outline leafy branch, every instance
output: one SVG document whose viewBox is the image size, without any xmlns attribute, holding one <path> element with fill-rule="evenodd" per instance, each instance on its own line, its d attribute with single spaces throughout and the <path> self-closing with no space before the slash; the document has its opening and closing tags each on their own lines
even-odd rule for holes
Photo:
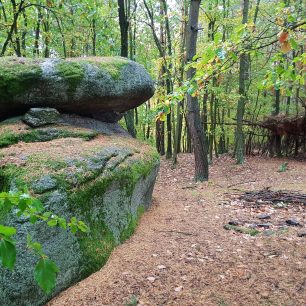
<svg viewBox="0 0 306 306">
<path fill-rule="evenodd" d="M 28 222 L 34 224 L 38 221 L 44 222 L 50 227 L 59 227 L 63 229 L 70 229 L 71 233 L 76 233 L 78 231 L 85 232 L 89 232 L 89 229 L 83 221 L 80 221 L 73 217 L 68 222 L 66 219 L 56 215 L 49 211 L 45 212 L 41 201 L 30 196 L 26 189 L 22 192 L 13 193 L 9 192 L 4 192 L 0 193 L 0 211 L 7 213 L 14 212 L 18 217 L 27 218 Z M 39 259 L 35 267 L 34 276 L 37 283 L 43 291 L 47 294 L 51 292 L 55 286 L 56 282 L 56 277 L 59 270 L 57 266 L 43 251 L 42 245 L 38 241 L 33 241 L 31 236 L 28 233 L 27 238 L 27 248 L 40 258 Z M 3 267 L 13 270 L 15 265 L 17 252 L 16 247 L 16 240 L 12 237 L 17 234 L 17 230 L 15 227 L 5 226 L 0 223 L 0 261 Z"/>
</svg>

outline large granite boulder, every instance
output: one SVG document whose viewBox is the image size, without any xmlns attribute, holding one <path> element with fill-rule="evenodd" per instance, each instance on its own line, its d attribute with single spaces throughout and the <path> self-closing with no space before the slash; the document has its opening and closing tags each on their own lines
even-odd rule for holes
<svg viewBox="0 0 306 306">
<path fill-rule="evenodd" d="M 74 216 L 83 221 L 90 227 L 90 233 L 73 235 L 68 231 L 56 228 L 51 228 L 39 221 L 34 226 L 25 220 L 21 220 L 13 213 L 8 215 L 0 211 L 0 223 L 17 227 L 18 252 L 16 266 L 13 272 L 0 267 L 0 305 L 11 306 L 29 306 L 42 305 L 54 295 L 102 267 L 113 249 L 131 235 L 142 212 L 150 206 L 152 193 L 159 166 L 158 156 L 153 148 L 130 137 L 118 125 L 103 123 L 92 119 L 69 115 L 61 115 L 61 124 L 31 129 L 20 119 L 8 120 L 0 124 L 0 190 L 16 190 L 25 185 L 29 187 L 31 193 L 42 200 L 46 209 L 68 219 Z M 41 291 L 35 282 L 33 272 L 37 258 L 26 249 L 26 237 L 27 233 L 42 244 L 45 252 L 60 268 L 56 287 L 52 294 L 47 296 Z"/>
<path fill-rule="evenodd" d="M 152 79 L 143 66 L 127 59 L 119 57 L 97 57 L 64 59 L 34 59 L 10 57 L 1 57 L 0 62 L 0 121 L 10 117 L 24 114 L 30 107 L 48 107 L 55 108 L 62 113 L 73 113 L 98 119 L 115 121 L 121 117 L 117 114 L 138 106 L 153 96 L 154 92 L 154 85 Z"/>
</svg>

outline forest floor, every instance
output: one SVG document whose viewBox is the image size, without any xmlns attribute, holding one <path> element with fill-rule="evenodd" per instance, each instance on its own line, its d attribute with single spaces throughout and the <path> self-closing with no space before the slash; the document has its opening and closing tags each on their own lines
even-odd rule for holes
<svg viewBox="0 0 306 306">
<path fill-rule="evenodd" d="M 235 165 L 233 160 L 227 156 L 216 159 L 210 169 L 210 182 L 193 183 L 194 162 L 192 154 L 180 154 L 177 168 L 173 169 L 170 161 L 162 160 L 160 172 L 154 192 L 153 206 L 142 218 L 134 235 L 122 245 L 115 249 L 106 265 L 99 271 L 62 293 L 47 305 L 54 306 L 151 305 L 177 305 L 184 306 L 205 305 L 227 306 L 234 305 L 248 306 L 265 305 L 306 305 L 306 204 L 287 204 L 281 201 L 271 204 L 259 200 L 249 203 L 239 199 L 239 195 L 246 191 L 260 190 L 268 186 L 273 190 L 293 190 L 306 194 L 306 162 L 283 159 L 272 159 L 255 157 L 249 158 L 243 166 Z M 255 236 L 223 228 L 229 222 L 243 229 L 256 229 L 261 232 Z M 288 171 L 278 173 L 278 167 L 286 161 L 288 162 Z"/>
</svg>

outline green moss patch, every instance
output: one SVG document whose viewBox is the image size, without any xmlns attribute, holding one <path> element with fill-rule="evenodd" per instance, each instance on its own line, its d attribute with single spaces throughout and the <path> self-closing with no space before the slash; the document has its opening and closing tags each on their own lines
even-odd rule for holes
<svg viewBox="0 0 306 306">
<path fill-rule="evenodd" d="M 42 70 L 38 62 L 29 59 L 25 60 L 21 58 L 8 57 L 0 58 L 0 86 L 1 98 L 0 100 L 4 100 L 12 96 L 17 96 L 22 94 L 26 92 L 35 84 L 39 81 L 42 75 Z"/>
<path fill-rule="evenodd" d="M 69 61 L 61 61 L 63 62 L 59 62 L 56 66 L 56 70 L 61 77 L 67 82 L 68 86 L 68 93 L 69 95 L 73 95 L 80 84 L 84 76 L 85 72 L 82 63 L 73 62 Z"/>
<path fill-rule="evenodd" d="M 111 76 L 114 80 L 119 80 L 121 77 L 121 73 L 122 69 L 129 63 L 125 60 L 120 58 L 115 58 L 111 60 L 113 61 L 107 62 L 108 61 L 102 62 L 102 60 L 99 64 L 100 69 L 107 71 Z"/>
<path fill-rule="evenodd" d="M 92 58 L 86 59 L 86 62 L 95 66 L 96 66 L 103 71 L 107 72 L 112 78 L 114 80 L 118 80 L 121 78 L 121 74 L 122 70 L 129 62 L 128 60 L 120 57 L 106 57 L 104 58 Z"/>
<path fill-rule="evenodd" d="M 144 206 L 139 206 L 137 210 L 137 213 L 135 218 L 132 214 L 128 214 L 128 225 L 121 233 L 120 237 L 120 241 L 123 242 L 129 238 L 131 237 L 131 236 L 134 232 L 138 224 L 140 218 L 145 211 L 145 210 Z"/>
<path fill-rule="evenodd" d="M 130 198 L 137 182 L 142 177 L 146 177 L 154 167 L 157 161 L 154 157 L 151 161 L 143 160 L 138 163 L 128 164 L 130 163 L 123 163 L 113 171 L 101 176 L 94 180 L 84 185 L 76 191 L 71 193 L 69 202 L 72 213 L 77 215 L 86 216 L 84 220 L 89 226 L 92 231 L 85 237 L 80 237 L 80 246 L 85 255 L 87 268 L 83 272 L 85 277 L 96 271 L 105 264 L 113 249 L 118 245 L 118 241 L 103 220 L 105 219 L 103 213 L 101 213 L 93 218 L 92 212 L 96 209 L 92 208 L 93 202 L 93 194 L 95 198 L 102 199 L 106 191 L 109 190 L 114 183 L 119 184 L 119 188 L 125 195 L 125 197 Z M 139 206 L 135 215 L 128 211 L 126 217 L 127 221 L 126 226 L 120 230 L 119 244 L 131 236 L 137 226 L 139 219 L 145 210 L 144 206 Z M 104 205 L 102 202 L 100 205 Z"/>
<path fill-rule="evenodd" d="M 225 224 L 224 227 L 224 229 L 229 230 L 233 230 L 240 233 L 247 234 L 251 236 L 255 236 L 261 232 L 257 230 L 245 227 L 236 226 L 236 225 Z"/>
<path fill-rule="evenodd" d="M 50 141 L 56 139 L 73 137 L 71 138 L 81 138 L 88 141 L 96 137 L 99 133 L 92 131 L 74 131 L 57 128 L 45 128 L 43 129 L 37 129 L 31 130 L 27 132 L 24 132 L 17 134 L 8 129 L 0 131 L 0 148 L 8 147 L 8 146 L 22 142 L 28 143 L 37 142 L 41 142 Z"/>
</svg>

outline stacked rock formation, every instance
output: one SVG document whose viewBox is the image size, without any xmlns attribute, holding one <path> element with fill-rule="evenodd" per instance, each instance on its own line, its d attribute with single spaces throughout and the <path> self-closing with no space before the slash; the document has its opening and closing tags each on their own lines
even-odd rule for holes
<svg viewBox="0 0 306 306">
<path fill-rule="evenodd" d="M 152 193 L 159 166 L 159 159 L 155 149 L 130 137 L 118 124 L 103 121 L 116 121 L 124 111 L 139 105 L 151 97 L 154 92 L 153 83 L 149 75 L 142 66 L 123 58 L 97 58 L 66 60 L 51 59 L 35 60 L 19 58 L 0 58 L 0 117 L 2 121 L 0 125 L 0 191 L 16 191 L 27 186 L 33 196 L 38 198 L 43 202 L 45 209 L 69 220 L 73 216 L 85 222 L 90 227 L 90 232 L 76 235 L 56 227 L 52 228 L 39 221 L 33 225 L 17 216 L 14 212 L 7 213 L 0 210 L 0 224 L 17 227 L 16 239 L 18 252 L 15 268 L 12 272 L 0 266 L 0 305 L 12 306 L 32 305 L 42 305 L 56 294 L 102 267 L 113 249 L 131 235 L 142 212 L 150 206 Z M 27 250 L 26 243 L 27 232 L 36 241 L 41 243 L 46 254 L 55 261 L 60 270 L 55 290 L 49 295 L 45 295 L 39 288 L 34 279 L 33 271 L 37 258 Z"/>
<path fill-rule="evenodd" d="M 32 59 L 8 57 L 2 57 L 0 61 L 0 120 L 25 113 L 30 107 L 49 107 L 57 109 L 60 113 L 72 113 L 105 121 L 116 121 L 118 115 L 147 101 L 154 93 L 154 84 L 146 70 L 140 65 L 127 59 L 119 57 L 109 58 L 77 58 L 65 60 L 57 59 Z"/>
</svg>

